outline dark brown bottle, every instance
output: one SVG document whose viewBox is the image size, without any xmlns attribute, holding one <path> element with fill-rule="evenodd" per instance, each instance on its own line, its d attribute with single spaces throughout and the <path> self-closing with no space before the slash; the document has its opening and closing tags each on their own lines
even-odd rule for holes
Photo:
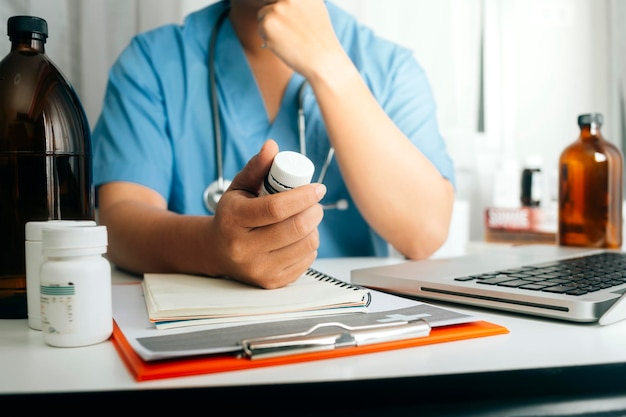
<svg viewBox="0 0 626 417">
<path fill-rule="evenodd" d="M 529 157 L 525 164 L 525 168 L 522 170 L 521 183 L 521 195 L 520 199 L 522 206 L 529 207 L 535 207 L 540 206 L 542 198 L 543 186 L 543 179 L 540 159 L 536 156 Z"/>
<path fill-rule="evenodd" d="M 27 318 L 25 267 L 25 224 L 29 221 L 39 221 L 63 219 L 74 220 L 93 220 L 95 217 L 91 154 L 91 137 L 87 118 L 77 95 L 67 80 L 45 53 L 44 47 L 48 34 L 47 21 L 33 16 L 15 16 L 8 19 L 8 34 L 11 44 L 11 51 L 0 63 L 0 318 Z"/>
<path fill-rule="evenodd" d="M 622 243 L 623 155 L 619 149 L 602 136 L 601 129 L 603 122 L 602 113 L 582 114 L 578 118 L 580 137 L 562 152 L 559 163 L 559 190 L 558 241 L 560 245 L 621 249 Z"/>
</svg>

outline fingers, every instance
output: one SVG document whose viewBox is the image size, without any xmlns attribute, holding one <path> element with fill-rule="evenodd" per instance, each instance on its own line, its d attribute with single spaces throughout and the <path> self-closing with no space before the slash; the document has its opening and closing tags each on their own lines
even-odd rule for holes
<svg viewBox="0 0 626 417">
<path fill-rule="evenodd" d="M 228 247 L 227 251 L 236 263 L 246 262 L 249 257 L 258 254 L 266 254 L 286 248 L 293 245 L 298 248 L 295 253 L 316 251 L 318 246 L 317 229 L 324 216 L 324 210 L 319 203 L 325 192 L 325 187 L 320 184 L 311 184 L 278 194 L 260 197 L 251 197 L 232 190 L 226 193 L 218 206 L 216 216 L 222 226 L 224 235 L 229 237 L 222 239 L 222 244 Z"/>
<path fill-rule="evenodd" d="M 302 239 L 316 231 L 323 218 L 324 214 L 323 208 L 318 204 L 316 204 L 285 218 L 285 220 L 269 223 L 267 225 L 251 229 L 249 235 L 253 240 L 265 242 L 266 250 L 276 250 L 290 245 Z M 317 249 L 316 245 L 313 249 Z"/>
<path fill-rule="evenodd" d="M 271 139 L 264 143 L 259 153 L 254 156 L 234 178 L 230 187 L 223 196 L 221 200 L 229 201 L 228 209 L 233 217 L 239 219 L 239 226 L 247 228 L 261 227 L 283 221 L 319 203 L 326 193 L 326 187 L 321 184 L 310 184 L 285 192 L 269 196 L 257 197 L 259 189 L 271 166 L 273 160 L 278 151 L 278 145 Z"/>
<path fill-rule="evenodd" d="M 263 180 L 270 168 L 273 160 L 279 149 L 275 141 L 269 138 L 263 145 L 259 153 L 252 157 L 240 172 L 236 175 L 231 184 L 228 190 L 237 190 L 247 192 L 256 196 Z"/>
<path fill-rule="evenodd" d="M 319 244 L 319 238 L 317 232 L 294 244 L 284 248 L 266 253 L 262 262 L 242 262 L 238 263 L 238 267 L 240 275 L 240 279 L 248 283 L 269 289 L 282 287 L 296 280 L 315 260 L 317 256 L 317 248 Z"/>
<path fill-rule="evenodd" d="M 316 185 L 311 184 L 300 188 L 310 188 L 302 193 L 296 193 L 297 189 L 274 195 L 252 198 L 240 194 L 236 191 L 228 191 L 220 202 L 214 224 L 220 235 L 218 252 L 225 254 L 222 258 L 228 260 L 224 274 L 233 278 L 266 288 L 275 288 L 286 285 L 296 279 L 316 258 L 319 245 L 318 227 L 323 217 L 323 210 L 321 205 L 315 203 L 307 208 L 287 217 L 283 220 L 274 220 L 267 222 L 262 216 L 250 217 L 241 214 L 249 206 L 255 206 L 262 200 L 273 200 L 284 195 L 291 194 L 293 199 L 300 201 L 299 195 L 312 193 L 317 201 Z M 280 218 L 284 217 L 284 211 L 269 214 Z M 251 226 L 261 223 L 268 223 L 262 226 Z"/>
<path fill-rule="evenodd" d="M 234 213 L 241 220 L 240 226 L 248 228 L 257 228 L 274 224 L 284 221 L 293 217 L 310 209 L 321 214 L 324 210 L 318 204 L 326 193 L 326 187 L 322 184 L 314 183 L 301 186 L 294 189 L 276 194 L 258 197 L 251 201 L 249 198 L 235 202 L 231 207 Z"/>
<path fill-rule="evenodd" d="M 307 77 L 309 73 L 314 73 L 312 66 L 319 59 L 315 57 L 333 56 L 344 52 L 335 34 L 324 0 L 278 0 L 260 8 L 257 14 L 258 26 L 257 30 L 262 44 L 269 49 L 295 71 Z"/>
</svg>

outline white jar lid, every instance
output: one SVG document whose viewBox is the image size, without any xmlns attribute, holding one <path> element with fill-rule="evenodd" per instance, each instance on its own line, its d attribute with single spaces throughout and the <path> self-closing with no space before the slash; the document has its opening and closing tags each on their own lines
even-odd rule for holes
<svg viewBox="0 0 626 417">
<path fill-rule="evenodd" d="M 46 228 L 60 228 L 82 226 L 96 226 L 96 222 L 91 220 L 50 220 L 48 221 L 31 221 L 26 223 L 25 228 L 25 239 L 28 241 L 42 241 L 42 230 Z"/>
<path fill-rule="evenodd" d="M 315 169 L 314 165 L 311 160 L 301 153 L 290 151 L 281 151 L 275 157 L 270 172 L 271 178 L 287 188 L 293 188 L 310 183 Z"/>
<path fill-rule="evenodd" d="M 59 255 L 63 252 L 79 249 L 95 249 L 102 250 L 108 245 L 106 226 L 86 226 L 82 227 L 58 228 L 44 228 L 42 231 L 42 242 L 44 254 L 55 254 Z"/>
</svg>

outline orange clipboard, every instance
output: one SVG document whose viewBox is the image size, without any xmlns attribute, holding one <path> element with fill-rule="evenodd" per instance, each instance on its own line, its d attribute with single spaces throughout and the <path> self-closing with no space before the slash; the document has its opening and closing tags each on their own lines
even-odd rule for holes
<svg viewBox="0 0 626 417">
<path fill-rule="evenodd" d="M 302 353 L 254 360 L 229 354 L 200 356 L 152 361 L 144 361 L 134 350 L 125 337 L 118 325 L 114 322 L 114 328 L 111 340 L 122 359 L 136 381 L 141 381 L 233 371 L 288 364 L 377 352 L 476 338 L 509 333 L 508 329 L 503 326 L 484 321 L 478 321 L 467 323 L 433 328 L 428 336 L 361 346 L 349 347 L 323 351 Z"/>
</svg>

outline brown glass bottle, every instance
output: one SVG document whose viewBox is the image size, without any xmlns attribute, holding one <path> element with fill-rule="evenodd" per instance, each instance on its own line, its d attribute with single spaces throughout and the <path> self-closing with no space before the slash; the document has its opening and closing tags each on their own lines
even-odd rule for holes
<svg viewBox="0 0 626 417">
<path fill-rule="evenodd" d="M 91 158 L 91 136 L 85 113 L 77 95 L 67 80 L 45 53 L 44 47 L 48 34 L 47 21 L 33 16 L 15 16 L 8 19 L 8 33 L 11 44 L 11 51 L 0 63 L 0 318 L 27 318 L 25 267 L 25 224 L 29 221 L 39 221 L 63 219 L 74 220 L 93 220 L 95 216 Z"/>
<path fill-rule="evenodd" d="M 578 123 L 580 130 L 580 137 L 562 152 L 559 163 L 559 190 L 558 241 L 560 245 L 605 248 L 621 248 L 622 244 L 623 155 L 619 149 L 602 136 L 601 129 L 603 122 L 603 114 L 593 113 L 578 116 Z"/>
</svg>

